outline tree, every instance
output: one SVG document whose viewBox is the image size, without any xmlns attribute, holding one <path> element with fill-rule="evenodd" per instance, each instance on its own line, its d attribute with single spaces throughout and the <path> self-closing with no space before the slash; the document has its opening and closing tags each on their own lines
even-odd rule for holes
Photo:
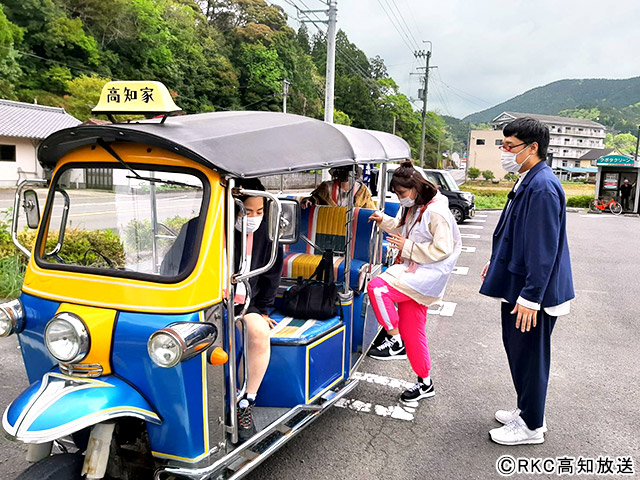
<svg viewBox="0 0 640 480">
<path fill-rule="evenodd" d="M 486 170 L 481 173 L 483 177 L 486 181 L 490 181 L 494 179 L 495 177 L 494 172 L 490 170 Z"/>
<path fill-rule="evenodd" d="M 634 155 L 637 141 L 637 139 L 634 135 L 627 133 L 624 133 L 613 136 L 612 134 L 606 134 L 605 141 L 605 148 L 613 148 L 620 152 L 620 153 Z"/>
<path fill-rule="evenodd" d="M 14 46 L 22 41 L 23 35 L 23 31 L 16 25 L 9 21 L 4 12 L 2 4 L 0 4 L 0 97 L 4 98 L 15 99 L 15 85 L 18 81 L 22 72 L 18 61 L 19 55 Z"/>
<path fill-rule="evenodd" d="M 474 167 L 467 169 L 467 176 L 472 180 L 473 180 L 477 179 L 480 175 L 481 173 L 479 169 Z"/>
<path fill-rule="evenodd" d="M 513 182 L 517 181 L 518 177 L 519 176 L 515 173 L 510 172 L 504 175 L 504 180 L 509 181 L 513 181 Z"/>
</svg>

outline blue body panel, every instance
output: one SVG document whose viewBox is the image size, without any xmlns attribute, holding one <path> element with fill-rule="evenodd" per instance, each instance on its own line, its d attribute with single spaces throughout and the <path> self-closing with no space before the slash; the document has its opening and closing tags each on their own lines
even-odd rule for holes
<svg viewBox="0 0 640 480">
<path fill-rule="evenodd" d="M 39 443 L 54 440 L 104 420 L 124 416 L 133 416 L 149 422 L 160 423 L 160 419 L 147 402 L 134 388 L 115 376 L 106 376 L 99 379 L 87 379 L 72 377 L 55 372 L 45 373 L 43 378 L 33 384 L 9 406 L 3 419 L 3 426 L 8 433 L 19 440 L 31 443 Z"/>
<path fill-rule="evenodd" d="M 147 351 L 147 342 L 150 335 L 155 331 L 177 321 L 199 321 L 198 313 L 178 315 L 143 314 L 122 312 L 118 316 L 113 343 L 112 362 L 115 373 L 136 386 L 163 420 L 163 425 L 148 424 L 149 439 L 154 455 L 186 461 L 196 461 L 209 451 L 208 442 L 206 408 L 206 389 L 205 364 L 202 354 L 168 369 L 157 366 L 150 358 Z"/>
<path fill-rule="evenodd" d="M 311 403 L 325 391 L 344 378 L 344 366 L 347 362 L 345 352 L 348 347 L 346 340 L 346 330 L 344 325 L 307 345 L 273 345 L 271 351 L 271 358 L 267 372 L 259 390 L 256 402 L 258 406 L 279 407 L 293 407 L 297 405 Z"/>
<path fill-rule="evenodd" d="M 57 365 L 57 361 L 51 356 L 46 348 L 44 341 L 44 330 L 46 325 L 56 313 L 61 303 L 43 299 L 24 293 L 19 297 L 24 309 L 26 322 L 24 330 L 18 336 L 19 341 L 29 383 L 32 384 L 41 379 L 43 375 Z"/>
</svg>

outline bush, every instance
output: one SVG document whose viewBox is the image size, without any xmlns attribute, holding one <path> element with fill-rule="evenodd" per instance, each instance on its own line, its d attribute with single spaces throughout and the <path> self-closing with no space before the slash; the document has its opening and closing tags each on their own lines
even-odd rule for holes
<svg viewBox="0 0 640 480">
<path fill-rule="evenodd" d="M 567 207 L 588 208 L 590 201 L 594 199 L 594 197 L 589 195 L 581 195 L 577 196 L 567 197 Z"/>
<path fill-rule="evenodd" d="M 508 181 L 513 182 L 517 181 L 518 177 L 518 175 L 514 173 L 510 172 L 504 176 L 504 180 Z"/>
<path fill-rule="evenodd" d="M 490 170 L 484 170 L 486 171 L 482 171 L 482 175 L 485 180 L 489 181 L 495 178 L 495 177 L 494 173 Z"/>
<path fill-rule="evenodd" d="M 20 294 L 26 268 L 26 258 L 20 254 L 14 252 L 13 254 L 0 258 L 0 299 L 12 299 L 17 298 Z"/>
<path fill-rule="evenodd" d="M 478 168 L 473 167 L 468 169 L 467 174 L 470 179 L 473 180 L 477 179 L 479 177 L 481 172 L 480 171 Z"/>
</svg>

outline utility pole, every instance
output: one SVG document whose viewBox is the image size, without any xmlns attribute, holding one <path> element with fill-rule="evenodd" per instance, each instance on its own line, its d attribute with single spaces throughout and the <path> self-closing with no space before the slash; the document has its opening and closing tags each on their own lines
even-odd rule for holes
<svg viewBox="0 0 640 480">
<path fill-rule="evenodd" d="M 325 98 L 325 107 L 324 122 L 333 123 L 334 117 L 334 91 L 335 69 L 336 28 L 337 18 L 337 0 L 329 0 L 327 41 L 326 83 Z"/>
<path fill-rule="evenodd" d="M 396 117 L 394 114 L 393 119 L 392 130 L 392 134 L 394 134 L 395 136 L 396 128 Z"/>
<path fill-rule="evenodd" d="M 282 109 L 283 113 L 287 113 L 287 97 L 289 93 L 289 85 L 292 83 L 287 80 L 288 79 L 283 79 L 282 84 L 283 82 L 283 104 Z"/>
<path fill-rule="evenodd" d="M 429 72 L 431 68 L 438 68 L 436 67 L 430 67 L 430 62 L 432 46 L 431 41 L 422 41 L 425 43 L 429 43 L 430 47 L 428 51 L 421 50 L 413 53 L 416 58 L 426 58 L 426 63 L 424 69 L 424 87 L 421 91 L 421 98 L 423 102 L 422 115 L 422 128 L 421 132 L 420 157 L 420 166 L 424 167 L 424 152 L 425 148 L 426 126 L 427 105 Z"/>
<path fill-rule="evenodd" d="M 326 73 L 325 102 L 325 108 L 324 121 L 328 123 L 333 123 L 334 117 L 334 91 L 335 69 L 335 58 L 337 22 L 337 0 L 325 0 L 329 10 L 304 10 L 298 9 L 298 12 L 304 14 L 306 19 L 298 17 L 299 22 L 311 23 L 315 24 L 322 23 L 327 24 L 327 50 Z M 327 20 L 316 19 L 310 19 L 309 13 L 315 14 L 320 13 L 327 15 Z"/>
</svg>

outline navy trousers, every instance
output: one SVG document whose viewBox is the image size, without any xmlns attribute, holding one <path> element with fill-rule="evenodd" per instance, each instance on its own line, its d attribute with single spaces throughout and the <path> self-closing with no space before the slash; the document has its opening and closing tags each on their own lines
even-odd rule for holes
<svg viewBox="0 0 640 480">
<path fill-rule="evenodd" d="M 516 306 L 502 302 L 501 314 L 502 318 L 502 331 L 503 341 L 514 385 L 517 395 L 517 406 L 521 411 L 521 417 L 530 429 L 535 429 L 541 427 L 543 423 L 551 354 L 551 334 L 555 325 L 557 317 L 550 316 L 542 310 L 538 311 L 536 328 L 532 326 L 530 331 L 522 333 L 520 329 L 515 328 L 517 315 L 510 313 Z"/>
</svg>

